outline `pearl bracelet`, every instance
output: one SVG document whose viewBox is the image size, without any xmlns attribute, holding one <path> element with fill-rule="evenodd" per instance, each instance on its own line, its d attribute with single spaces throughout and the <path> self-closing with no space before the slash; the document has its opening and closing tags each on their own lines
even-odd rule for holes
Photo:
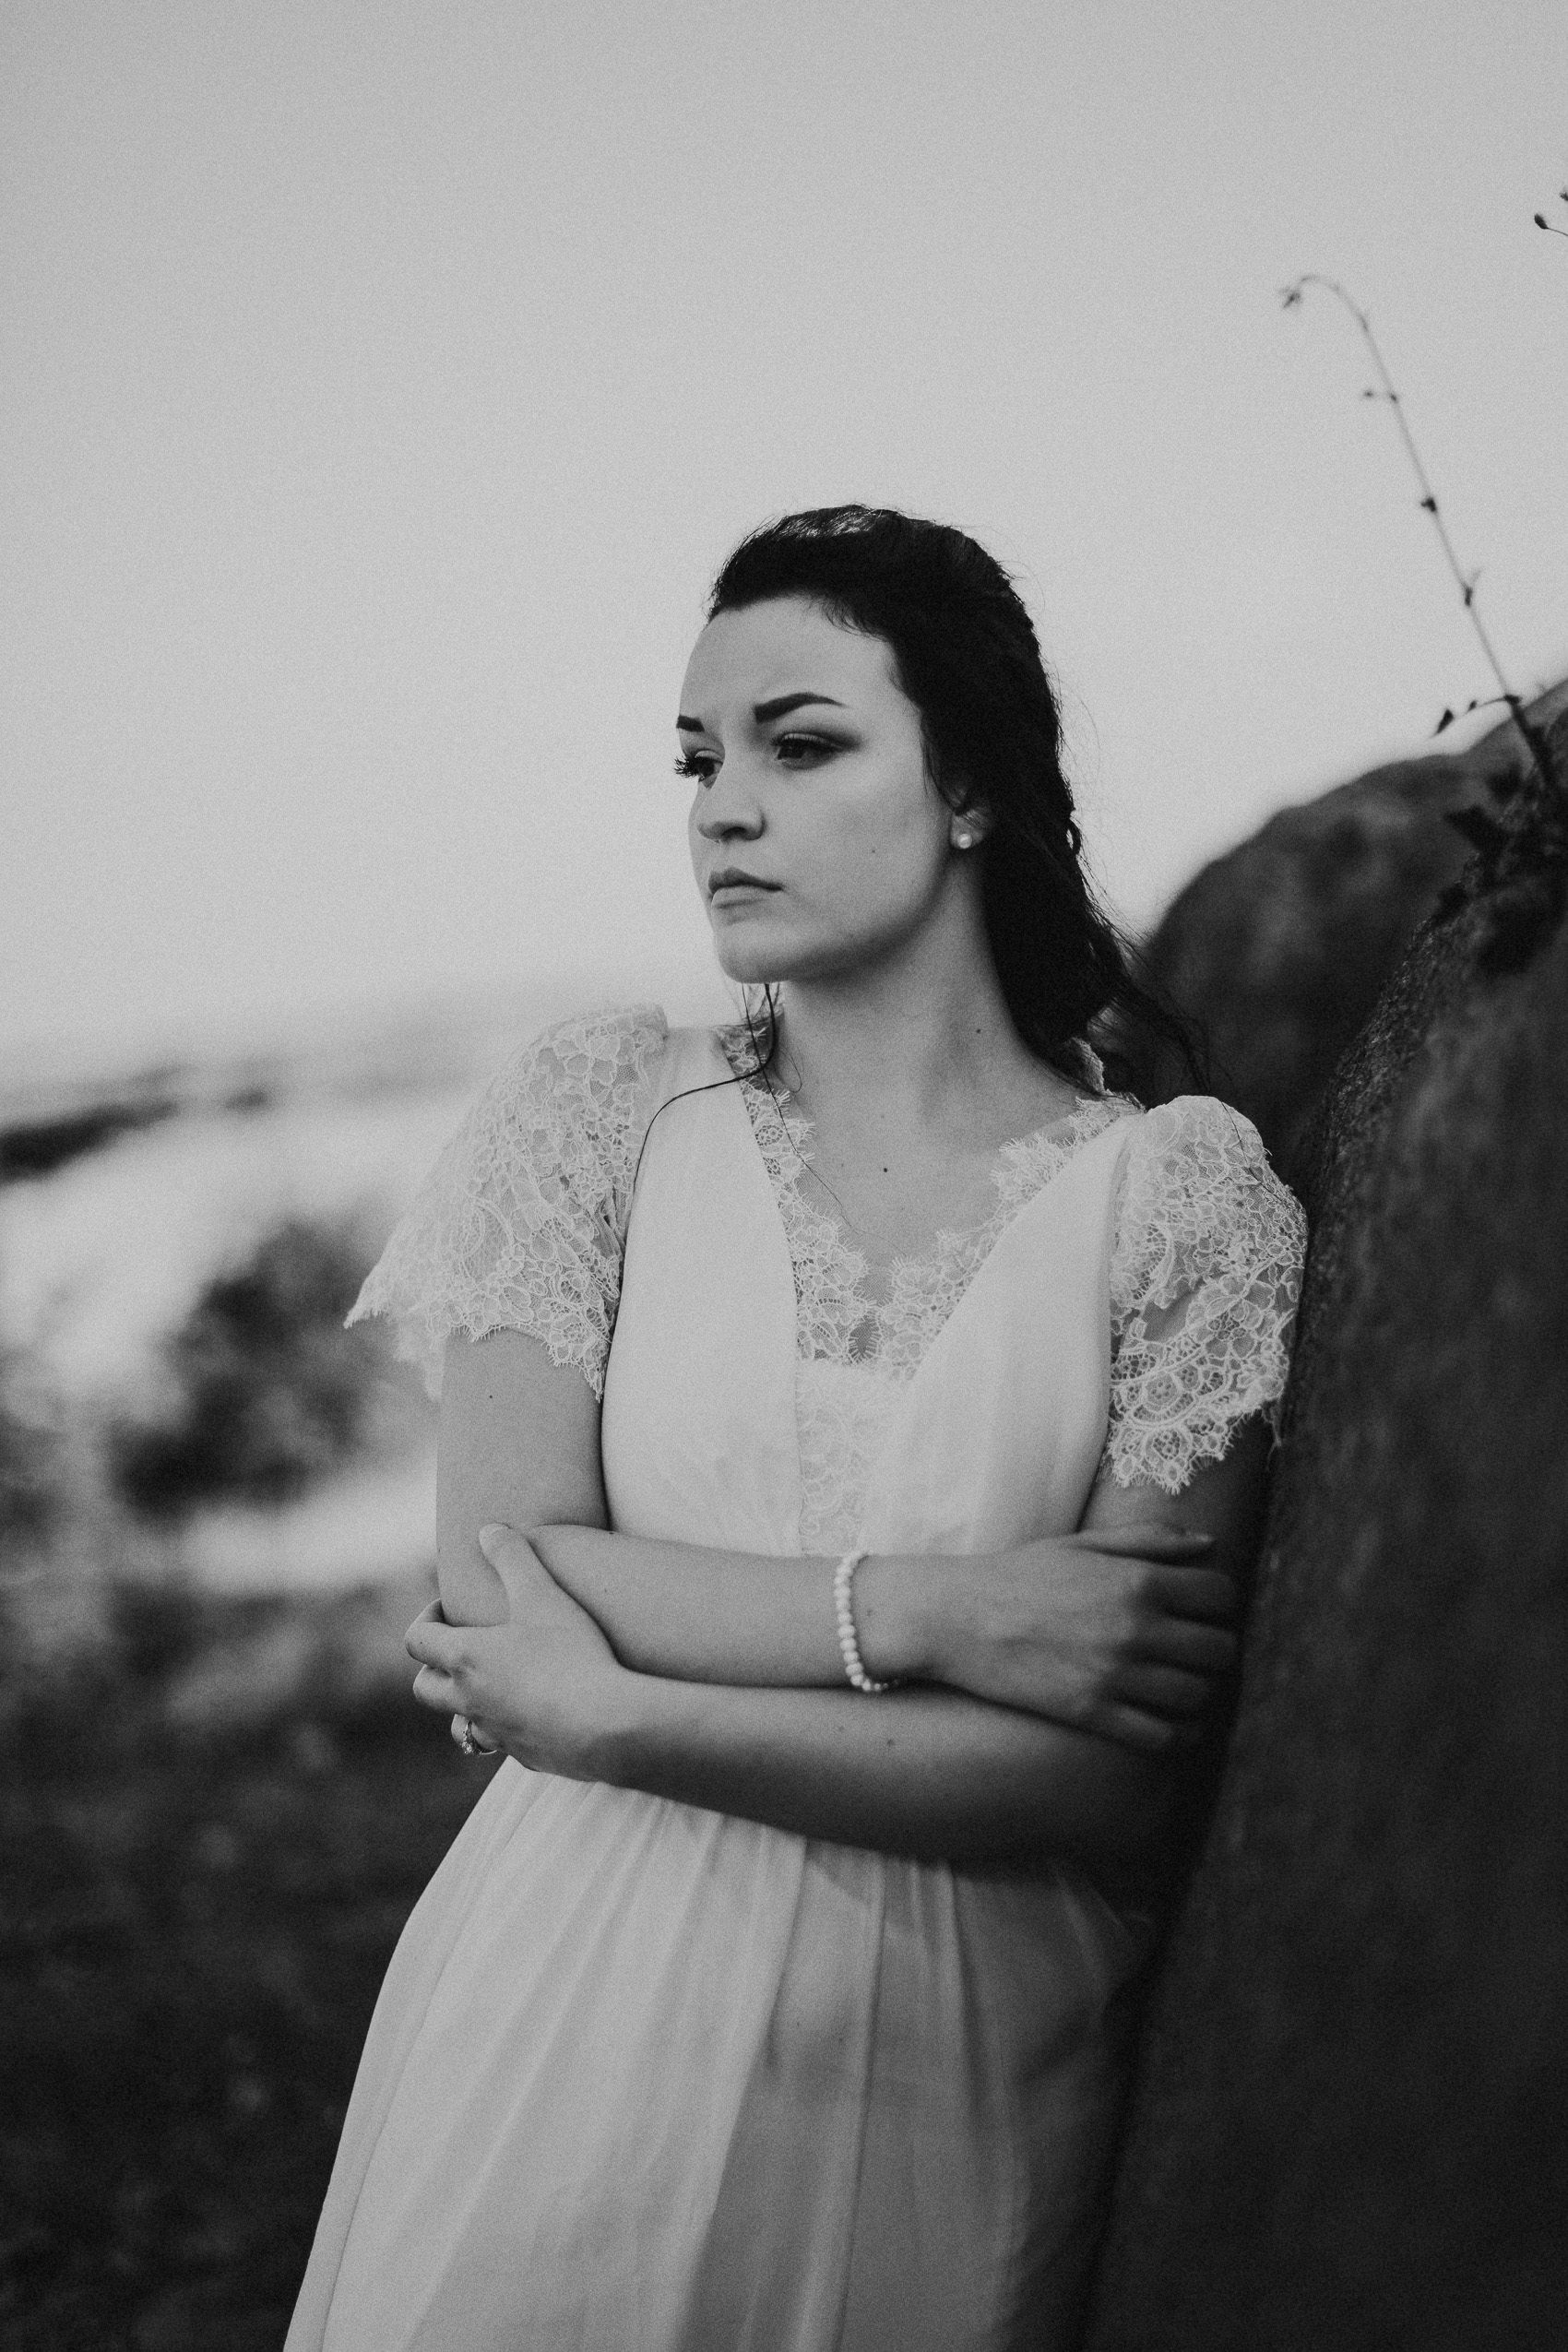
<svg viewBox="0 0 1568 2352">
<path fill-rule="evenodd" d="M 873 1680 L 866 1673 L 860 1651 L 853 1617 L 852 1586 L 855 1569 L 868 1555 L 863 1549 L 847 1553 L 837 1563 L 833 1581 L 833 1598 L 838 1646 L 848 1680 L 854 1688 L 866 1694 L 880 1694 L 894 1687 L 890 1681 Z"/>
</svg>

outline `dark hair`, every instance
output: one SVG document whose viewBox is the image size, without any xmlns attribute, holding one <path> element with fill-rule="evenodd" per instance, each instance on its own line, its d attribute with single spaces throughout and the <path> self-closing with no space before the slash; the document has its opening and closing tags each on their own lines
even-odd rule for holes
<svg viewBox="0 0 1568 2352">
<path fill-rule="evenodd" d="M 989 552 L 959 529 L 883 508 L 844 505 L 795 513 L 762 526 L 739 544 L 717 576 L 707 604 L 708 618 L 779 596 L 807 597 L 837 623 L 887 641 L 902 689 L 920 711 L 932 785 L 951 807 L 986 820 L 980 858 L 984 923 L 1004 999 L 1019 1037 L 1038 1057 L 1078 1079 L 1072 1042 L 1089 1037 L 1105 1055 L 1116 1085 L 1176 1062 L 1201 1083 L 1197 1047 L 1180 1017 L 1132 972 L 1130 949 L 1097 901 L 1082 864 L 1082 840 L 1063 765 L 1060 715 L 1031 620 L 1007 573 Z"/>
</svg>

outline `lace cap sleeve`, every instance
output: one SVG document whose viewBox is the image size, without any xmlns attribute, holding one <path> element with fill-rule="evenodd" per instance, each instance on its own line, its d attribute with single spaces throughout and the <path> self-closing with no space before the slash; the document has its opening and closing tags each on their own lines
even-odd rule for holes
<svg viewBox="0 0 1568 2352">
<path fill-rule="evenodd" d="M 1285 1384 L 1306 1241 L 1304 1212 L 1272 1170 L 1252 1123 L 1212 1098 L 1189 1097 L 1166 1105 L 1140 1118 L 1128 1143 L 1111 1264 L 1112 1362 L 1110 1428 L 1104 1465 L 1123 1486 L 1146 1479 L 1173 1493 L 1186 1484 L 1199 1463 L 1222 1456 L 1237 1420 L 1263 1410 L 1276 1420 Z"/>
<path fill-rule="evenodd" d="M 636 1156 L 647 1123 L 667 1028 L 657 1006 L 575 1018 L 545 1032 L 504 1066 L 445 1150 L 372 1271 L 348 1320 L 386 1314 L 396 1325 L 398 1351 L 419 1364 L 431 1395 L 438 1395 L 445 1341 L 456 1332 L 476 1338 L 505 1327 L 540 1337 L 555 1364 L 577 1366 L 600 1396 L 620 1286 L 624 1245 Z"/>
</svg>

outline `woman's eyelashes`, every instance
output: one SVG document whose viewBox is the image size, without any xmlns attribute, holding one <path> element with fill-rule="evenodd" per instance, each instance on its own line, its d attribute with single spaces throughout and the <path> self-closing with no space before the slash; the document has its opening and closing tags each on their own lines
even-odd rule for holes
<svg viewBox="0 0 1568 2352">
<path fill-rule="evenodd" d="M 831 739 L 793 731 L 772 739 L 767 748 L 770 755 L 778 764 L 793 770 L 817 766 L 843 751 L 846 746 Z M 678 777 L 710 786 L 722 765 L 720 754 L 694 749 L 678 754 L 674 771 Z"/>
<path fill-rule="evenodd" d="M 783 765 L 796 767 L 818 765 L 845 748 L 831 739 L 797 732 L 789 732 L 775 739 L 772 747 L 774 754 Z"/>
</svg>

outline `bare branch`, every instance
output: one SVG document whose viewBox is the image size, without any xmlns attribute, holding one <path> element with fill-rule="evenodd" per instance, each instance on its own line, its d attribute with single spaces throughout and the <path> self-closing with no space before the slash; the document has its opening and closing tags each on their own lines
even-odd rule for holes
<svg viewBox="0 0 1568 2352">
<path fill-rule="evenodd" d="M 1464 607 L 1499 690 L 1500 700 L 1508 707 L 1532 765 L 1544 776 L 1546 770 L 1535 731 L 1525 718 L 1522 702 L 1510 684 L 1478 610 L 1476 591 L 1479 571 L 1467 575 L 1459 563 L 1423 461 L 1407 419 L 1402 399 L 1390 374 L 1368 315 L 1339 281 L 1317 273 L 1306 273 L 1280 292 L 1285 308 L 1300 307 L 1307 287 L 1319 287 L 1333 296 L 1352 317 L 1376 371 L 1378 388 L 1361 397 L 1384 399 L 1391 408 L 1410 465 L 1419 485 L 1420 509 L 1430 516 Z M 1452 713 L 1445 712 L 1438 731 L 1452 722 Z"/>
</svg>

